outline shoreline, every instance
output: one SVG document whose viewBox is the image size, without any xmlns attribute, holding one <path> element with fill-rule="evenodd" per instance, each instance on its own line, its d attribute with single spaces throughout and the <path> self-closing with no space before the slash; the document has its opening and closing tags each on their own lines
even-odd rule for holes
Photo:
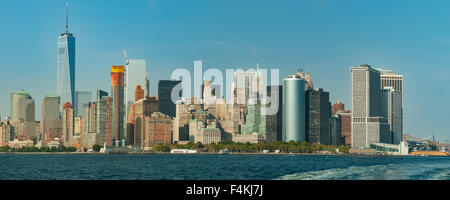
<svg viewBox="0 0 450 200">
<path fill-rule="evenodd" d="M 252 155 L 271 156 L 275 155 L 280 156 L 345 156 L 368 157 L 424 157 L 424 156 L 414 155 L 375 155 L 341 154 L 329 154 L 307 153 L 231 153 L 224 155 L 217 153 L 204 152 L 196 153 L 188 154 L 190 153 L 176 153 L 154 152 L 137 152 L 133 153 L 116 153 L 122 155 L 219 155 L 223 156 L 232 155 Z M 114 153 L 87 152 L 0 152 L 0 155 L 10 154 L 25 155 L 114 155 Z M 450 156 L 426 156 L 427 157 L 450 157 Z"/>
</svg>

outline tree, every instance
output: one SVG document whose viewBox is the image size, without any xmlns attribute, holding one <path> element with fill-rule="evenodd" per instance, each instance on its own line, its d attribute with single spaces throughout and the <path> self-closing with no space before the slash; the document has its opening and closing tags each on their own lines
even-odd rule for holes
<svg viewBox="0 0 450 200">
<path fill-rule="evenodd" d="M 95 144 L 95 146 L 94 144 L 92 148 L 94 152 L 100 152 L 101 148 L 103 147 L 97 144 Z"/>
</svg>

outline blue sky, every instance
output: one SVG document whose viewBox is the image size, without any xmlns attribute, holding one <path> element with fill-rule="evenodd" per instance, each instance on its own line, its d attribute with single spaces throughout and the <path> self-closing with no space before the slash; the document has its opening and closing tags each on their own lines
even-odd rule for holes
<svg viewBox="0 0 450 200">
<path fill-rule="evenodd" d="M 70 31 L 77 37 L 76 74 L 77 90 L 89 90 L 94 92 L 99 88 L 110 92 L 110 77 L 108 73 L 111 65 L 123 64 L 122 48 L 126 48 L 129 57 L 147 59 L 148 69 L 151 73 L 151 94 L 156 94 L 157 80 L 170 78 L 171 71 L 177 68 L 193 69 L 193 60 L 203 59 L 204 70 L 211 68 L 225 69 L 237 66 L 243 68 L 254 67 L 258 61 L 263 68 L 281 68 L 280 76 L 284 77 L 300 68 L 309 69 L 317 87 L 323 88 L 331 93 L 331 101 L 341 100 L 350 107 L 350 74 L 349 67 L 364 64 L 390 69 L 405 76 L 404 133 L 420 136 L 427 136 L 433 133 L 450 139 L 449 123 L 450 72 L 450 2 L 445 0 L 422 1 L 414 0 L 297 0 L 275 1 L 253 0 L 104 0 L 72 0 L 70 4 Z M 9 113 L 10 94 L 23 88 L 30 92 L 36 103 L 36 119 L 40 119 L 41 103 L 45 94 L 56 94 L 56 77 L 57 35 L 64 31 L 65 21 L 65 0 L 1 0 L 0 5 L 0 112 L 2 119 Z"/>
</svg>

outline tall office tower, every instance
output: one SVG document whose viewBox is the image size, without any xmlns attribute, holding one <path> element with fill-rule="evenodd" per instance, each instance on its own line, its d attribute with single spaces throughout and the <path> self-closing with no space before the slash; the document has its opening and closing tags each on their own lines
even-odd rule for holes
<svg viewBox="0 0 450 200">
<path fill-rule="evenodd" d="M 273 99 L 273 100 L 277 99 L 278 100 L 274 102 L 270 102 L 270 106 L 274 106 L 277 110 L 276 114 L 273 115 L 276 119 L 276 141 L 282 141 L 282 116 L 283 116 L 282 112 L 283 92 L 282 94 L 283 87 L 280 85 L 273 85 L 271 86 L 267 86 L 267 93 L 268 99 Z"/>
<path fill-rule="evenodd" d="M 94 103 L 91 103 L 89 114 L 89 125 L 88 129 L 89 133 L 95 133 L 96 121 L 97 102 L 92 102 Z"/>
<path fill-rule="evenodd" d="M 107 101 L 103 100 L 104 99 L 108 96 L 108 93 L 104 91 L 100 90 L 98 90 L 97 93 L 97 100 L 96 98 L 97 103 L 95 119 L 96 121 L 95 132 L 98 133 L 102 133 L 106 135 L 105 128 L 106 130 L 106 117 Z"/>
<path fill-rule="evenodd" d="M 207 106 L 211 104 L 215 103 L 213 97 L 212 93 L 211 82 L 209 81 L 205 81 L 203 85 L 202 84 L 203 90 L 203 96 L 202 94 L 203 99 L 203 103 L 206 107 Z"/>
<path fill-rule="evenodd" d="M 35 126 L 38 124 L 35 121 L 35 105 L 34 101 L 30 95 L 23 90 L 16 93 L 11 93 L 11 107 L 12 119 L 15 123 L 13 124 L 14 128 L 14 132 L 15 136 L 22 135 L 30 136 L 31 137 L 38 138 L 40 129 L 35 130 L 40 127 Z"/>
<path fill-rule="evenodd" d="M 68 102 L 63 106 L 62 115 L 62 139 L 64 146 L 68 147 L 72 146 L 72 141 L 71 141 L 74 135 L 74 122 L 73 107 L 70 102 Z"/>
<path fill-rule="evenodd" d="M 135 105 L 134 116 L 134 137 L 133 135 L 134 140 L 133 145 L 136 147 L 142 147 L 145 130 L 145 125 L 144 121 L 145 117 L 149 116 L 153 113 L 158 111 L 158 101 L 157 97 L 148 97 L 148 96 L 138 101 L 133 105 Z"/>
<path fill-rule="evenodd" d="M 12 120 L 22 121 L 27 122 L 34 122 L 35 120 L 35 103 L 31 96 L 24 90 L 15 93 L 11 93 L 11 110 Z"/>
<path fill-rule="evenodd" d="M 127 59 L 127 63 L 125 73 L 125 83 L 124 89 L 125 99 L 124 103 L 125 105 L 125 109 L 123 117 L 124 117 L 123 123 L 124 123 L 123 129 L 125 136 L 127 132 L 127 125 L 128 116 L 130 111 L 131 105 L 135 103 L 137 98 L 135 95 L 137 86 L 145 86 L 147 78 L 146 77 L 146 60 L 142 59 Z"/>
<path fill-rule="evenodd" d="M 395 126 L 396 127 L 391 127 L 392 130 L 395 130 L 393 134 L 397 137 L 403 135 L 403 115 L 404 99 L 403 94 L 404 88 L 403 79 L 403 75 L 396 74 L 392 71 L 390 70 L 378 69 L 381 73 L 380 78 L 381 85 L 381 89 L 392 89 L 396 92 L 394 93 L 399 93 L 396 98 L 396 99 L 401 98 L 400 106 L 396 100 L 396 106 L 397 108 L 398 106 L 402 107 L 391 111 L 396 112 L 391 115 L 394 115 L 396 119 L 395 124 L 391 124 L 391 126 Z"/>
<path fill-rule="evenodd" d="M 97 109 L 97 102 L 94 102 L 90 103 L 85 103 L 83 106 L 83 113 L 82 117 L 83 121 L 83 129 L 82 133 L 96 133 L 96 123 L 97 113 L 96 115 Z"/>
<path fill-rule="evenodd" d="M 171 117 L 175 117 L 176 115 L 176 107 L 175 105 L 176 101 L 180 100 L 179 98 L 172 100 L 172 91 L 179 83 L 180 85 L 182 81 L 176 80 L 160 80 L 158 84 L 158 88 L 159 108 L 159 112 L 160 112 Z M 182 95 L 177 95 L 180 96 Z"/>
<path fill-rule="evenodd" d="M 236 71 L 234 75 L 233 89 L 234 97 L 233 96 L 234 103 L 239 104 L 243 104 L 247 105 L 249 99 L 252 98 L 258 98 L 263 92 L 263 83 L 260 74 L 259 69 L 259 65 L 258 68 L 256 72 L 254 71 Z"/>
<path fill-rule="evenodd" d="M 149 97 L 150 95 L 150 84 L 148 78 L 145 78 L 145 90 L 144 97 Z"/>
<path fill-rule="evenodd" d="M 343 144 L 343 140 L 341 134 L 341 119 L 339 115 L 335 115 L 337 116 L 331 116 L 330 121 L 330 144 L 332 145 L 339 146 Z"/>
<path fill-rule="evenodd" d="M 129 58 L 125 73 L 126 75 L 126 84 L 125 99 L 126 97 L 125 103 L 128 105 L 134 104 L 136 100 L 135 93 L 135 89 L 139 86 L 145 86 L 146 82 L 146 60 L 130 59 Z"/>
<path fill-rule="evenodd" d="M 92 101 L 92 93 L 89 91 L 76 91 L 75 96 L 74 107 L 74 111 L 75 117 L 82 115 L 83 115 L 83 107 L 85 103 L 88 103 Z M 85 117 L 84 115 L 83 117 Z"/>
<path fill-rule="evenodd" d="M 135 102 L 136 102 L 141 99 L 144 99 L 145 95 L 145 93 L 141 86 L 142 85 L 138 85 L 135 90 Z"/>
<path fill-rule="evenodd" d="M 267 104 L 266 99 L 260 99 L 261 101 L 257 99 L 249 99 L 249 103 L 247 107 L 246 124 L 242 126 L 242 134 L 262 136 L 263 140 L 267 142 L 272 142 L 276 141 L 276 123 L 277 123 L 275 115 L 267 115 Z M 253 143 L 260 141 L 258 138 L 254 138 Z"/>
<path fill-rule="evenodd" d="M 310 90 L 306 92 L 306 98 L 305 96 L 306 104 L 306 138 L 309 143 L 312 144 L 318 143 L 326 145 L 330 145 L 331 141 L 330 131 L 329 127 L 331 114 L 331 111 L 329 99 L 329 92 L 326 92 L 321 89 L 317 89 L 315 90 Z"/>
<path fill-rule="evenodd" d="M 113 146 L 113 117 L 112 111 L 113 103 L 113 99 L 112 97 L 108 97 L 106 92 L 99 90 L 97 93 L 96 119 L 95 126 L 95 132 L 98 134 L 104 134 L 105 138 L 104 137 L 104 141 L 109 147 Z"/>
<path fill-rule="evenodd" d="M 300 77 L 300 78 L 305 80 L 305 91 L 312 90 L 314 89 L 314 86 L 313 81 L 311 77 L 311 75 L 309 71 L 308 71 L 305 73 L 307 74 L 303 73 L 303 69 L 299 69 L 298 73 L 295 74 Z"/>
<path fill-rule="evenodd" d="M 371 143 L 389 143 L 391 138 L 388 120 L 381 115 L 381 104 L 382 100 L 381 95 L 380 72 L 367 65 L 362 65 L 358 67 L 351 67 L 352 79 L 352 138 L 352 148 L 369 148 Z"/>
<path fill-rule="evenodd" d="M 45 135 L 45 134 L 49 132 L 50 129 L 54 129 L 62 127 L 61 126 L 61 121 L 60 106 L 60 102 L 58 96 L 54 95 L 47 95 L 44 99 L 42 103 L 41 121 L 40 126 L 40 133 Z"/>
<path fill-rule="evenodd" d="M 126 138 L 124 134 L 124 117 L 125 113 L 124 94 L 124 66 L 112 66 L 112 72 L 111 70 L 112 80 L 112 92 L 111 92 L 113 99 L 113 106 L 112 110 L 113 114 L 113 134 L 114 138 L 115 146 L 125 146 L 125 144 L 122 144 L 123 140 Z"/>
<path fill-rule="evenodd" d="M 345 103 L 344 105 L 341 101 L 337 101 L 334 105 L 333 103 L 332 110 L 332 116 L 335 116 L 336 115 L 338 111 L 344 111 L 345 109 Z"/>
<path fill-rule="evenodd" d="M 390 130 L 392 134 L 392 136 L 391 140 L 392 144 L 399 144 L 402 140 L 403 136 L 402 129 L 402 97 L 401 92 L 390 87 L 385 87 L 382 91 L 382 116 L 388 119 L 390 126 Z"/>
<path fill-rule="evenodd" d="M 87 117 L 83 117 L 82 122 L 82 133 L 89 133 L 89 129 L 91 120 L 88 118 L 92 115 L 90 114 L 91 110 L 91 103 L 86 103 L 84 104 L 83 105 L 83 112 L 82 116 L 86 116 Z"/>
<path fill-rule="evenodd" d="M 74 105 L 75 89 L 75 38 L 72 33 L 69 33 L 68 26 L 68 6 L 67 4 L 66 23 L 66 32 L 61 34 L 58 38 L 58 54 L 57 67 L 58 65 L 57 71 L 58 75 L 57 80 L 57 94 L 60 98 L 60 102 L 64 105 L 67 101 Z"/>
<path fill-rule="evenodd" d="M 283 80 L 283 108 L 282 112 L 283 116 L 283 125 L 282 129 L 283 133 L 283 141 L 294 141 L 298 142 L 301 141 L 305 141 L 305 80 L 301 78 L 297 75 L 290 75 L 289 77 Z"/>
<path fill-rule="evenodd" d="M 189 123 L 192 118 L 188 108 L 189 108 L 189 103 L 184 101 L 178 101 L 176 105 L 176 116 L 173 122 L 173 142 L 188 141 L 189 141 Z"/>
<path fill-rule="evenodd" d="M 135 145 L 135 135 L 134 128 L 135 120 L 134 122 L 135 116 L 135 104 L 132 104 L 130 108 L 130 109 L 127 120 L 127 144 L 130 145 Z"/>
</svg>

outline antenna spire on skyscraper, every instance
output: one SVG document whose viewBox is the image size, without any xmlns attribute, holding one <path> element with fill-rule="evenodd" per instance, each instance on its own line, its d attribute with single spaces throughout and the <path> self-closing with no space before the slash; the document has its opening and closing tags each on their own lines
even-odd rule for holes
<svg viewBox="0 0 450 200">
<path fill-rule="evenodd" d="M 69 29 L 68 20 L 69 4 L 67 1 L 66 6 L 66 34 L 70 33 L 69 32 L 68 27 Z"/>
</svg>

